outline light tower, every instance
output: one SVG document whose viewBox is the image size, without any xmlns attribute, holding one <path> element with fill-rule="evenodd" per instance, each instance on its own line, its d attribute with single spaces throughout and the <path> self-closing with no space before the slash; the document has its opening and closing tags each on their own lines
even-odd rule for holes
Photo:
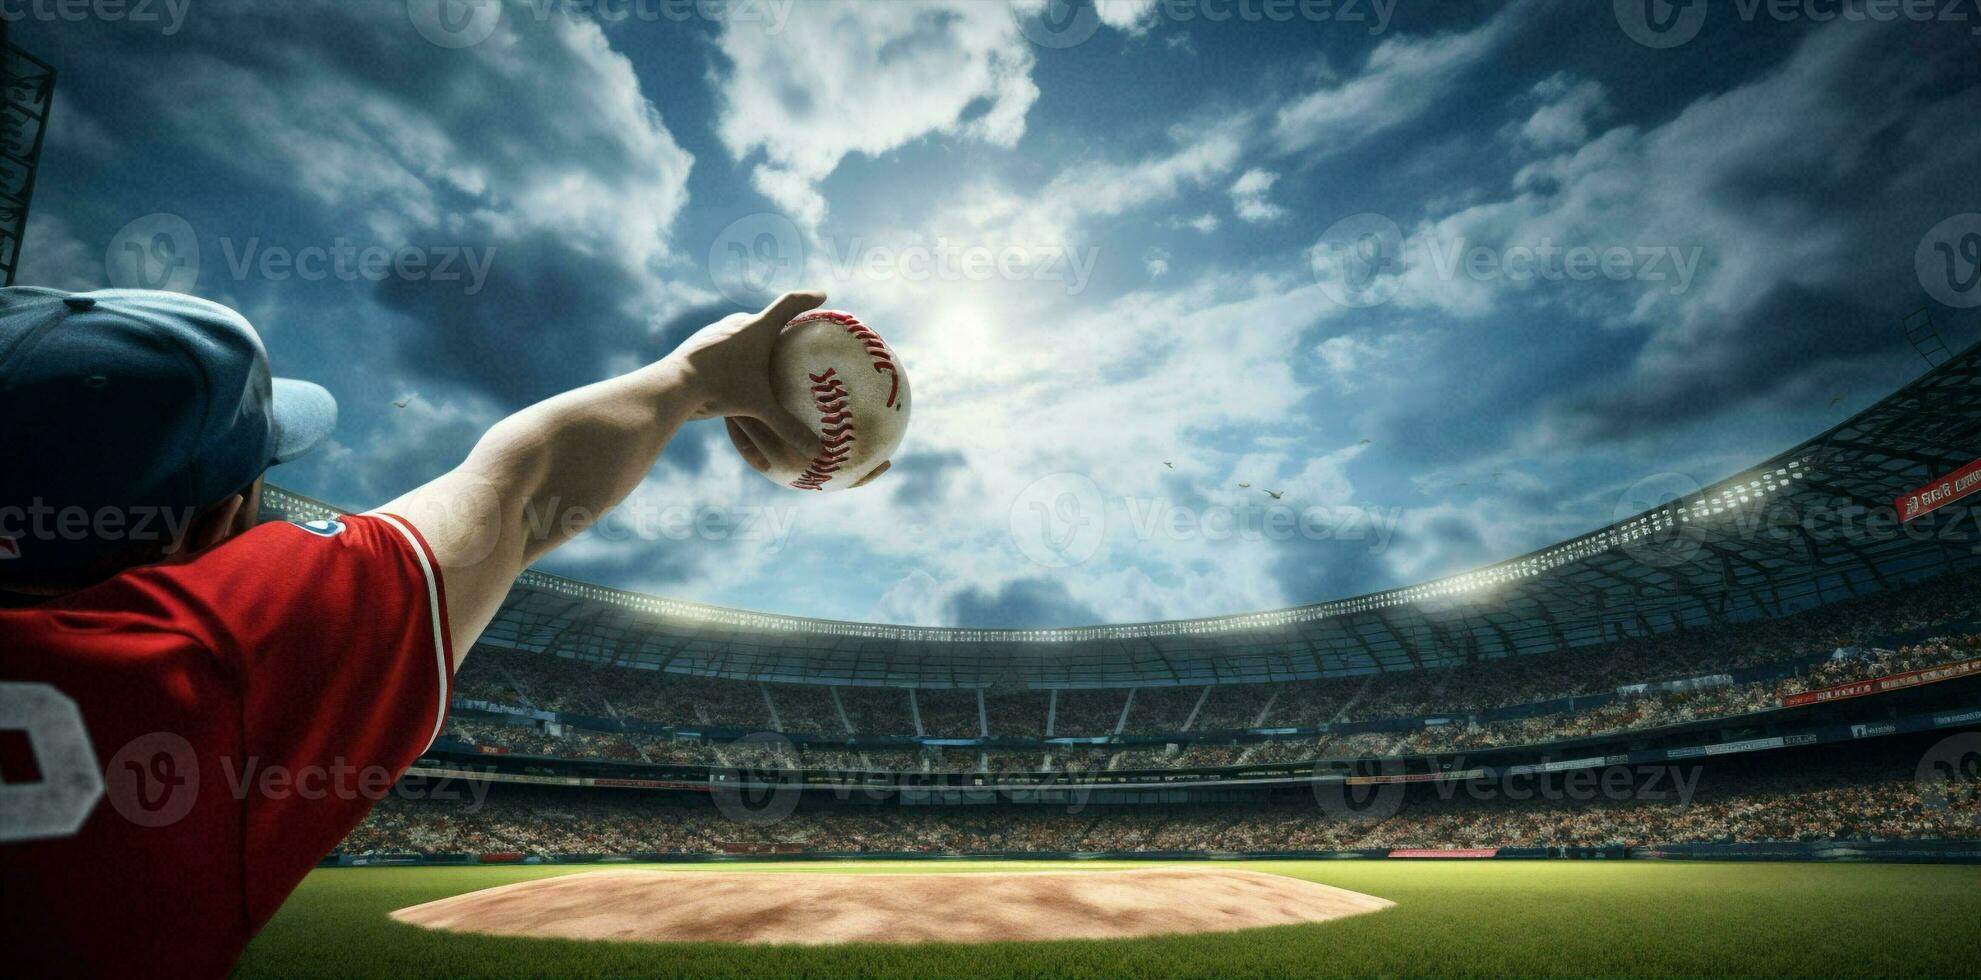
<svg viewBox="0 0 1981 980">
<path fill-rule="evenodd" d="M 0 21 L 0 62 L 4 62 L 4 104 L 0 110 L 0 202 L 0 284 L 13 285 L 56 80 L 54 68 L 10 42 L 5 21 Z"/>
</svg>

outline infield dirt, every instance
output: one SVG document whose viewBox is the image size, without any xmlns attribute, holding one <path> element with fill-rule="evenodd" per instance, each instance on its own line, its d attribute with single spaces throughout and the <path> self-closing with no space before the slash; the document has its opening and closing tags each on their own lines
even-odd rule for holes
<svg viewBox="0 0 1981 980">
<path fill-rule="evenodd" d="M 620 870 L 551 877 L 478 891 L 397 910 L 393 919 L 433 929 L 510 936 L 657 942 L 715 942 L 825 944 L 856 942 L 976 942 L 1125 937 L 1218 931 L 1317 922 L 1390 908 L 1391 901 L 1291 877 L 1251 871 L 1187 867 L 1114 871 L 847 875 Z"/>
</svg>

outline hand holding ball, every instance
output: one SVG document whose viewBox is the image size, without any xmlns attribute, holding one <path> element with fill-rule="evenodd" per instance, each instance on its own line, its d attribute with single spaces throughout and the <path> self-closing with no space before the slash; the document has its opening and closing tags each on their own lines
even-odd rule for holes
<svg viewBox="0 0 1981 980">
<path fill-rule="evenodd" d="M 792 319 L 779 336 L 771 356 L 772 387 L 781 406 L 809 426 L 824 445 L 802 470 L 774 465 L 763 471 L 767 478 L 793 489 L 823 492 L 850 488 L 887 461 L 901 443 L 910 415 L 910 385 L 900 361 L 879 334 L 849 313 L 821 310 L 804 313 Z"/>
</svg>

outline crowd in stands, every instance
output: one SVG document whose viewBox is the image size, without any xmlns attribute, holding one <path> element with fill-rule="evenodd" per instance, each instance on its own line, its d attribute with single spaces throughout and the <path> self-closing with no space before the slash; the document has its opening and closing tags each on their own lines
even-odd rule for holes
<svg viewBox="0 0 1981 980">
<path fill-rule="evenodd" d="M 570 758 L 722 765 L 770 764 L 905 771 L 1093 770 L 1255 764 L 1471 750 L 1613 734 L 1774 709 L 1796 693 L 1981 657 L 1981 636 L 1963 633 L 1885 649 L 1854 649 L 1866 640 L 1943 623 L 1972 622 L 1981 612 L 1981 575 L 1966 573 L 1839 603 L 1777 620 L 1671 633 L 1548 655 L 1495 660 L 1448 668 L 1296 683 L 1153 688 L 1128 689 L 1014 690 L 918 689 L 765 683 L 697 678 L 520 652 L 476 649 L 457 680 L 457 697 L 608 719 L 831 735 L 909 735 L 940 737 L 1148 734 L 1239 729 L 1263 725 L 1292 727 L 1470 712 L 1702 676 L 1852 647 L 1852 655 L 1818 662 L 1782 679 L 1736 684 L 1726 678 L 1672 691 L 1634 691 L 1599 707 L 1509 720 L 1460 722 L 1394 731 L 1300 737 L 1237 745 L 1181 743 L 1151 747 L 1056 748 L 1041 753 L 917 748 L 877 750 L 742 748 L 642 734 L 605 734 L 568 726 L 556 737 L 536 726 L 504 726 L 456 720 L 448 734 L 471 744 Z"/>
<path fill-rule="evenodd" d="M 1836 660 L 1819 664 L 1807 671 L 1783 680 L 1774 693 L 1784 696 L 1841 685 L 1868 678 L 1888 676 L 1922 670 L 1948 663 L 1981 657 L 1981 636 L 1965 635 L 1954 637 L 1933 637 L 1919 643 L 1899 646 L 1896 650 L 1873 650 L 1867 656 L 1854 660 Z"/>
<path fill-rule="evenodd" d="M 1786 695 L 1981 657 L 1981 634 L 1944 638 L 1819 664 L 1808 672 L 1773 681 L 1676 691 L 1638 693 L 1586 711 L 1490 722 L 1438 725 L 1407 730 L 1284 738 L 1246 744 L 1173 744 L 1150 747 L 1057 747 L 1042 753 L 927 748 L 846 750 L 840 748 L 684 740 L 634 733 L 605 733 L 565 726 L 560 736 L 550 736 L 541 727 L 500 725 L 455 718 L 446 734 L 471 745 L 518 753 L 590 760 L 742 766 L 780 765 L 819 769 L 898 771 L 1082 771 L 1264 764 L 1454 752 L 1573 739 L 1674 725 L 1776 708 Z"/>
<path fill-rule="evenodd" d="M 717 852 L 738 845 L 795 844 L 814 851 L 947 853 L 1006 851 L 1235 851 L 1638 845 L 1707 842 L 1981 838 L 1981 775 L 1969 770 L 1931 795 L 1888 757 L 1874 764 L 1851 762 L 1739 773 L 1718 785 L 1690 776 L 1699 793 L 1686 802 L 1673 789 L 1687 777 L 1677 770 L 1655 797 L 1649 791 L 1598 801 L 1568 801 L 1538 793 L 1526 798 L 1419 795 L 1393 816 L 1371 820 L 1345 820 L 1310 801 L 1219 804 L 1088 805 L 1080 808 L 1014 804 L 973 806 L 807 805 L 781 821 L 760 825 L 729 820 L 705 799 L 632 791 L 498 787 L 481 802 L 456 787 L 451 800 L 388 797 L 343 844 L 344 853 L 580 853 Z"/>
<path fill-rule="evenodd" d="M 1019 688 L 1008 690 L 992 690 L 985 693 L 987 714 L 991 730 L 1000 734 L 1024 737 L 1042 737 L 1045 733 L 1045 727 L 1050 705 L 1049 696 L 1045 691 Z"/>
<path fill-rule="evenodd" d="M 977 692 L 973 689 L 917 689 L 912 695 L 923 726 L 922 734 L 934 737 L 966 738 L 980 736 L 982 732 L 978 710 Z"/>
<path fill-rule="evenodd" d="M 586 758 L 575 743 L 562 744 L 539 728 L 533 727 L 492 724 L 453 717 L 447 723 L 444 736 L 478 748 L 507 753 L 578 758 Z"/>
<path fill-rule="evenodd" d="M 1621 686 L 1713 674 L 1861 644 L 1886 636 L 1941 624 L 1972 621 L 1981 611 L 1981 576 L 1969 573 L 1944 576 L 1918 586 L 1842 601 L 1784 618 L 1660 634 L 1541 656 L 1484 661 L 1440 670 L 1375 675 L 1345 681 L 1327 680 L 1288 685 L 1267 724 L 1299 727 L 1330 721 L 1410 716 L 1431 712 L 1460 713 L 1612 690 Z"/>
</svg>

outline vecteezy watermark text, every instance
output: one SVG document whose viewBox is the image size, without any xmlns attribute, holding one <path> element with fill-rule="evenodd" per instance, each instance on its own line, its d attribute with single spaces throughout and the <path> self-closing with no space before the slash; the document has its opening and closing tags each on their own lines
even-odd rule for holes
<svg viewBox="0 0 1981 980">
<path fill-rule="evenodd" d="M 31 22 L 75 24 L 90 21 L 157 26 L 161 35 L 174 36 L 183 26 L 192 0 L 0 0 L 0 20 L 9 23 Z"/>
<path fill-rule="evenodd" d="M 221 776 L 218 785 L 232 801 L 340 800 L 377 802 L 391 795 L 407 800 L 470 801 L 464 811 L 473 813 L 483 805 L 493 782 L 470 777 L 402 780 L 393 769 L 381 765 L 356 763 L 338 755 L 325 763 L 294 765 L 271 762 L 255 756 L 204 758 L 183 735 L 158 730 L 132 739 L 109 758 L 102 771 L 102 792 L 116 812 L 131 823 L 150 828 L 169 826 L 187 817 L 199 803 L 202 789 L 216 784 L 201 777 L 202 769 L 213 765 Z"/>
<path fill-rule="evenodd" d="M 1358 507 L 1321 505 L 1298 507 L 1261 503 L 1229 505 L 1215 504 L 1198 507 L 1180 505 L 1167 500 L 1128 497 L 1121 501 L 1137 540 L 1269 541 L 1322 540 L 1369 542 L 1370 554 L 1386 551 L 1403 516 L 1403 508 L 1371 509 Z"/>
<path fill-rule="evenodd" d="M 267 243 L 259 235 L 246 238 L 221 237 L 218 242 L 226 275 L 237 282 L 258 278 L 269 281 L 406 281 L 462 284 L 462 295 L 473 296 L 483 290 L 498 249 L 451 244 L 430 245 L 359 243 L 340 236 L 325 244 Z M 206 269 L 200 237 L 190 222 L 176 214 L 160 212 L 133 219 L 112 236 L 104 255 L 107 280 L 115 287 L 193 292 Z"/>
<path fill-rule="evenodd" d="M 798 0 L 527 0 L 505 4 L 504 0 L 406 0 L 407 17 L 421 36 L 434 46 L 456 50 L 474 47 L 489 39 L 501 25 L 507 10 L 511 17 L 542 24 L 560 15 L 573 22 L 592 22 L 615 28 L 628 24 L 659 24 L 676 25 L 699 21 L 755 29 L 768 36 L 781 35 Z"/>
<path fill-rule="evenodd" d="M 569 536 L 586 530 L 603 541 L 738 541 L 762 543 L 765 553 L 781 553 L 797 522 L 798 508 L 751 505 L 724 507 L 652 503 L 633 499 L 606 513 L 579 506 L 568 506 L 555 497 L 540 504 L 533 502 L 525 507 L 524 528 L 537 540 L 547 540 L 554 534 Z"/>
<path fill-rule="evenodd" d="M 1118 509 L 1127 519 L 1126 527 L 1137 541 L 1317 541 L 1366 542 L 1371 555 L 1386 552 L 1405 514 L 1402 507 L 1382 509 L 1333 505 L 1296 505 L 1274 501 L 1189 505 L 1158 497 L 1125 496 L 1109 500 L 1093 480 L 1079 473 L 1057 473 L 1038 479 L 1019 492 L 1008 509 L 1007 522 L 1012 541 L 1027 558 L 1048 567 L 1066 567 L 1083 563 L 1095 554 L 1108 535 L 1111 511 Z"/>
<path fill-rule="evenodd" d="M 1064 49 L 1079 46 L 1097 34 L 1105 22 L 1124 27 L 1123 15 L 1138 14 L 1140 18 L 1124 29 L 1145 30 L 1151 22 L 1182 24 L 1197 22 L 1216 24 L 1345 24 L 1377 36 L 1387 30 L 1399 0 L 1157 0 L 1153 4 L 1139 5 L 1137 0 L 1035 0 L 1011 4 L 1024 36 L 1041 48 Z M 1104 18 L 1103 13 L 1118 16 Z"/>
<path fill-rule="evenodd" d="M 1542 766 L 1515 766 L 1502 769 L 1468 768 L 1462 757 L 1425 756 L 1430 773 L 1407 774 L 1400 759 L 1380 759 L 1377 772 L 1360 771 L 1360 763 L 1348 760 L 1319 760 L 1309 785 L 1316 803 L 1330 818 L 1368 825 L 1396 817 L 1403 808 L 1408 785 L 1428 782 L 1441 802 L 1462 798 L 1478 803 L 1537 801 L 1579 804 L 1600 802 L 1671 803 L 1682 809 L 1692 805 L 1704 768 L 1669 765 L 1606 765 L 1553 769 Z"/>
<path fill-rule="evenodd" d="M 461 292 L 469 297 L 481 291 L 496 253 L 496 247 L 478 248 L 458 245 L 414 246 L 359 245 L 339 236 L 331 244 L 296 247 L 263 243 L 258 236 L 241 242 L 225 237 L 219 240 L 228 271 L 237 282 L 256 277 L 273 283 L 293 279 L 310 282 L 330 280 L 379 282 L 390 279 L 444 283 L 467 282 Z"/>
<path fill-rule="evenodd" d="M 199 509 L 150 506 L 105 507 L 59 506 L 37 497 L 25 505 L 0 505 L 0 539 L 11 542 L 11 553 L 0 552 L 0 557 L 20 557 L 21 550 L 36 542 L 180 542 Z"/>
<path fill-rule="evenodd" d="M 1056 285 L 1070 295 L 1082 294 L 1090 281 L 1100 255 L 1100 246 L 1076 247 L 1068 243 L 968 242 L 942 237 L 930 242 L 877 243 L 858 236 L 847 238 L 827 236 L 810 241 L 793 220 L 776 212 L 759 212 L 732 221 L 711 241 L 706 268 L 715 287 L 732 300 L 745 303 L 769 294 L 800 288 L 823 278 L 833 282 L 976 283 L 998 281 Z"/>
<path fill-rule="evenodd" d="M 1342 306 L 1367 307 L 1389 302 L 1413 275 L 1426 275 L 1440 282 L 1587 283 L 1600 281 L 1660 284 L 1673 296 L 1688 292 L 1705 257 L 1703 246 L 1656 243 L 1562 243 L 1545 236 L 1531 242 L 1486 243 L 1429 231 L 1407 236 L 1395 222 L 1375 212 L 1344 217 L 1325 230 L 1310 252 L 1313 272 L 1326 293 Z"/>
<path fill-rule="evenodd" d="M 722 24 L 759 26 L 766 35 L 782 34 L 797 0 L 524 0 L 523 6 L 535 20 L 544 21 L 560 13 L 574 21 L 593 21 L 607 25 L 668 23 L 680 24 L 698 20 Z"/>
<path fill-rule="evenodd" d="M 1701 35 L 1712 9 L 1730 10 L 1744 25 L 1761 22 L 1822 24 L 1837 21 L 1860 23 L 1931 22 L 1972 25 L 1969 32 L 1981 35 L 1981 4 L 1973 0 L 1611 0 L 1616 23 L 1630 39 L 1648 48 L 1665 49 L 1680 47 Z"/>
</svg>

